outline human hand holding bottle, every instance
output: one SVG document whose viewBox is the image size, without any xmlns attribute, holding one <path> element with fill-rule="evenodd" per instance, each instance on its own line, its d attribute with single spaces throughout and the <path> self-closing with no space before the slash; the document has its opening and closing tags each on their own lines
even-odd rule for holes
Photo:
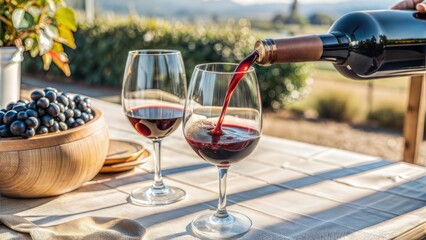
<svg viewBox="0 0 426 240">
<path fill-rule="evenodd" d="M 420 12 L 425 13 L 426 13 L 426 0 L 403 0 L 391 7 L 392 9 L 409 10 L 413 10 L 415 9 Z"/>
</svg>

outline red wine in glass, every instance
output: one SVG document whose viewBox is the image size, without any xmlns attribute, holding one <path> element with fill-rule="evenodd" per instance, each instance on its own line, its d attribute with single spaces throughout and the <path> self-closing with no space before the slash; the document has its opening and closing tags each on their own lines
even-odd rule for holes
<svg viewBox="0 0 426 240">
<path fill-rule="evenodd" d="M 219 167 L 229 167 L 229 165 L 237 162 L 243 159 L 251 153 L 255 149 L 260 138 L 260 134 L 257 130 L 242 126 L 231 124 L 222 124 L 221 134 L 216 134 L 212 133 L 214 126 L 209 122 L 199 121 L 188 128 L 185 135 L 186 140 L 195 152 L 202 158 L 210 163 Z"/>
<path fill-rule="evenodd" d="M 222 125 L 226 111 L 230 101 L 232 94 L 238 85 L 252 65 L 256 60 L 258 58 L 259 54 L 256 50 L 248 56 L 243 60 L 241 61 L 234 71 L 234 74 L 228 87 L 221 113 L 215 128 L 211 130 L 212 133 L 218 135 L 222 134 Z"/>
<path fill-rule="evenodd" d="M 182 120 L 183 112 L 183 108 L 164 106 L 157 106 L 145 106 L 137 108 L 132 109 L 127 112 L 127 116 L 132 125 L 138 133 L 150 139 L 154 139 L 163 138 L 169 135 L 176 130 L 179 126 Z"/>
<path fill-rule="evenodd" d="M 204 213 L 194 218 L 191 224 L 191 229 L 195 234 L 203 239 L 226 239 L 241 236 L 249 230 L 252 224 L 251 220 L 243 214 L 226 210 L 226 181 L 230 165 L 242 160 L 254 151 L 260 140 L 260 134 L 262 127 L 262 112 L 258 85 L 255 70 L 250 67 L 257 55 L 256 51 L 245 59 L 240 65 L 225 63 L 214 63 L 197 65 L 191 79 L 188 96 L 186 100 L 183 121 L 183 127 L 185 139 L 198 156 L 209 163 L 215 165 L 218 169 L 219 177 L 218 206 L 216 211 Z M 218 109 L 221 109 L 221 115 L 218 122 Z M 232 105 L 227 107 L 233 94 Z M 238 84 L 244 84 L 244 87 L 237 87 Z"/>
</svg>

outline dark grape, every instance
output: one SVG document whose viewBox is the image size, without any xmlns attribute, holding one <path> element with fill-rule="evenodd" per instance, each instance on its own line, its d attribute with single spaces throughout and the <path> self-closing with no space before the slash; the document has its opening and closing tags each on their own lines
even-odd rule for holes
<svg viewBox="0 0 426 240">
<path fill-rule="evenodd" d="M 87 103 L 86 103 L 82 101 L 83 102 L 80 102 L 77 106 L 77 108 L 81 111 L 83 111 L 87 109 L 88 107 L 87 108 Z"/>
<path fill-rule="evenodd" d="M 67 119 L 65 122 L 68 126 L 70 129 L 75 121 L 75 119 L 71 117 L 72 118 Z"/>
<path fill-rule="evenodd" d="M 78 123 L 79 126 L 81 126 L 85 124 L 85 123 L 83 119 L 76 119 L 75 122 Z"/>
<path fill-rule="evenodd" d="M 58 91 L 56 88 L 48 87 L 46 87 L 43 91 L 46 93 L 50 91 L 52 91 L 56 93 L 57 95 Z"/>
<path fill-rule="evenodd" d="M 58 105 L 57 104 L 52 102 L 51 104 L 50 102 L 50 104 L 46 111 L 47 111 L 47 113 L 54 117 L 58 116 L 60 112 L 60 109 Z"/>
<path fill-rule="evenodd" d="M 15 104 L 13 108 L 11 109 L 14 110 L 17 112 L 28 110 L 27 109 L 25 105 L 18 104 Z"/>
<path fill-rule="evenodd" d="M 68 129 L 68 125 L 64 122 L 59 122 L 59 127 L 61 131 L 69 130 Z"/>
<path fill-rule="evenodd" d="M 60 128 L 59 127 L 59 123 L 57 121 L 53 121 L 55 122 L 52 124 L 53 125 L 49 127 L 49 132 L 58 132 Z"/>
<path fill-rule="evenodd" d="M 11 110 L 12 110 L 13 106 L 14 108 L 15 102 L 12 102 L 8 104 L 6 108 L 8 111 Z"/>
<path fill-rule="evenodd" d="M 60 103 L 57 103 L 57 104 L 59 108 L 61 113 L 65 112 L 66 109 L 64 105 Z"/>
<path fill-rule="evenodd" d="M 89 115 L 86 113 L 82 113 L 81 117 L 80 118 L 86 123 L 90 120 Z"/>
<path fill-rule="evenodd" d="M 26 112 L 27 111 L 20 111 L 22 112 L 18 112 L 17 115 L 17 119 L 19 120 L 26 121 L 24 120 L 28 119 L 29 116 L 28 115 Z"/>
<path fill-rule="evenodd" d="M 80 126 L 78 122 L 76 121 L 75 121 L 71 124 L 71 128 L 75 128 L 79 126 Z"/>
<path fill-rule="evenodd" d="M 58 114 L 59 115 L 55 118 L 60 122 L 64 122 L 66 119 L 66 117 L 64 113 L 62 113 Z"/>
<path fill-rule="evenodd" d="M 37 110 L 37 106 L 36 102 L 33 101 L 31 102 L 28 104 L 27 103 L 27 108 L 30 109 Z"/>
<path fill-rule="evenodd" d="M 38 127 L 40 123 L 38 119 L 35 117 L 29 117 L 29 118 L 25 120 L 25 123 L 28 128 L 36 128 Z"/>
<path fill-rule="evenodd" d="M 30 102 L 28 100 L 24 99 L 20 99 L 16 102 L 18 103 L 22 103 L 24 105 L 28 104 Z"/>
<path fill-rule="evenodd" d="M 30 138 L 38 134 L 46 134 L 49 132 L 54 132 L 63 131 L 83 125 L 94 118 L 91 106 L 91 99 L 77 95 L 73 97 L 69 94 L 64 92 L 60 93 L 54 88 L 48 87 L 43 90 L 36 90 L 31 93 L 31 101 L 24 99 L 20 99 L 16 102 L 9 103 L 6 108 L 0 110 L 0 137 L 20 136 L 24 138 Z"/>
<path fill-rule="evenodd" d="M 49 106 L 50 102 L 49 99 L 48 99 L 44 97 L 40 98 L 37 102 L 37 106 L 41 108 L 45 109 Z"/>
<path fill-rule="evenodd" d="M 47 134 L 49 131 L 47 127 L 42 125 L 41 127 L 40 125 L 39 129 L 38 127 L 36 133 L 39 134 Z"/>
<path fill-rule="evenodd" d="M 76 105 L 74 101 L 71 100 L 69 103 L 69 106 L 67 106 L 71 109 L 75 109 Z"/>
<path fill-rule="evenodd" d="M 81 111 L 77 109 L 74 109 L 74 117 L 76 118 L 80 118 L 81 116 Z"/>
<path fill-rule="evenodd" d="M 34 128 L 28 128 L 30 129 L 26 129 L 26 131 L 21 135 L 22 137 L 27 139 L 35 136 L 36 132 L 35 132 Z"/>
<path fill-rule="evenodd" d="M 91 105 L 91 99 L 86 97 L 86 98 L 83 99 L 83 100 L 87 105 L 90 109 Z"/>
<path fill-rule="evenodd" d="M 22 121 L 16 120 L 18 121 L 14 121 L 10 126 L 10 132 L 15 136 L 21 136 L 26 130 L 26 126 L 24 122 Z"/>
<path fill-rule="evenodd" d="M 57 99 L 58 103 L 60 103 L 64 105 L 64 106 L 68 106 L 69 104 L 69 102 L 68 97 L 67 97 L 64 95 L 60 95 L 56 97 L 58 98 Z"/>
<path fill-rule="evenodd" d="M 1 125 L 5 124 L 3 122 L 3 118 L 5 114 L 5 112 L 1 111 L 0 112 L 0 125 Z"/>
<path fill-rule="evenodd" d="M 70 118 L 72 118 L 74 115 L 74 111 L 72 109 L 68 109 L 66 110 L 65 111 L 65 115 L 67 119 Z"/>
<path fill-rule="evenodd" d="M 38 112 L 38 116 L 41 117 L 45 115 L 46 114 L 46 110 L 41 108 L 40 108 L 36 111 Z"/>
<path fill-rule="evenodd" d="M 57 93 L 53 91 L 48 91 L 47 93 L 46 91 L 46 96 L 45 96 L 51 103 L 55 102 L 57 97 Z"/>
<path fill-rule="evenodd" d="M 33 117 L 37 118 L 38 116 L 38 112 L 32 109 L 29 109 L 25 112 L 27 113 L 29 117 Z"/>
<path fill-rule="evenodd" d="M 42 124 L 47 127 L 51 127 L 54 123 L 55 122 L 53 118 L 51 118 L 53 117 L 49 115 L 46 115 L 42 116 L 40 120 L 41 120 L 41 124 Z"/>
<path fill-rule="evenodd" d="M 73 99 L 73 101 L 77 104 L 81 103 L 83 100 L 83 98 L 79 95 L 75 95 Z"/>
<path fill-rule="evenodd" d="M 13 110 L 8 110 L 10 111 L 7 111 L 3 117 L 3 122 L 5 125 L 9 125 L 17 119 L 17 112 Z"/>
<path fill-rule="evenodd" d="M 70 100 L 71 96 L 69 93 L 64 92 L 63 91 L 60 95 L 64 96 Z"/>
<path fill-rule="evenodd" d="M 0 137 L 8 137 L 12 136 L 12 135 L 9 129 L 6 125 L 0 125 Z"/>
<path fill-rule="evenodd" d="M 92 109 L 91 108 L 87 108 L 84 112 L 88 114 L 91 114 L 92 113 Z"/>
<path fill-rule="evenodd" d="M 35 102 L 37 102 L 40 98 L 45 97 L 45 92 L 40 90 L 36 90 L 32 92 L 31 95 L 31 99 Z"/>
</svg>

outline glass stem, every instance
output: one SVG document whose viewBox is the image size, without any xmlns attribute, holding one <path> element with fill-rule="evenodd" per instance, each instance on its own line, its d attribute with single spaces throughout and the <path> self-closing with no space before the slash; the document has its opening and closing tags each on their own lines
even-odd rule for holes
<svg viewBox="0 0 426 240">
<path fill-rule="evenodd" d="M 151 188 L 152 192 L 155 194 L 161 194 L 165 192 L 166 191 L 166 187 L 163 182 L 161 171 L 161 139 L 155 139 L 157 140 L 153 140 L 154 158 L 154 182 Z"/>
<path fill-rule="evenodd" d="M 224 168 L 220 167 L 218 168 L 219 172 L 219 192 L 218 207 L 216 212 L 213 217 L 222 218 L 227 218 L 229 215 L 226 209 L 226 201 L 227 203 L 226 194 L 227 174 L 228 168 Z"/>
</svg>

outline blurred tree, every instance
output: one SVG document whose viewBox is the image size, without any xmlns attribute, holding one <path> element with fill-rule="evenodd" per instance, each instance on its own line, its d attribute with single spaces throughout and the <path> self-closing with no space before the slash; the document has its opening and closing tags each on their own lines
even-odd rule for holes
<svg viewBox="0 0 426 240">
<path fill-rule="evenodd" d="M 71 7 L 75 9 L 83 10 L 85 5 L 85 1 L 83 0 L 65 0 L 66 4 Z"/>
<path fill-rule="evenodd" d="M 290 13 L 290 17 L 293 16 L 300 14 L 298 12 L 298 0 L 294 0 L 292 6 L 291 4 Z"/>
<path fill-rule="evenodd" d="M 309 16 L 309 23 L 313 25 L 331 25 L 334 21 L 334 19 L 330 16 L 326 14 L 322 13 L 315 13 Z"/>
<path fill-rule="evenodd" d="M 272 19 L 272 23 L 276 24 L 283 23 L 284 23 L 284 22 L 287 17 L 285 15 L 281 14 L 279 14 L 275 15 Z"/>
<path fill-rule="evenodd" d="M 290 8 L 290 15 L 284 21 L 284 23 L 291 24 L 298 24 L 302 25 L 306 24 L 307 21 L 306 20 L 302 15 L 300 15 L 298 8 L 298 0 L 294 0 Z"/>
</svg>

